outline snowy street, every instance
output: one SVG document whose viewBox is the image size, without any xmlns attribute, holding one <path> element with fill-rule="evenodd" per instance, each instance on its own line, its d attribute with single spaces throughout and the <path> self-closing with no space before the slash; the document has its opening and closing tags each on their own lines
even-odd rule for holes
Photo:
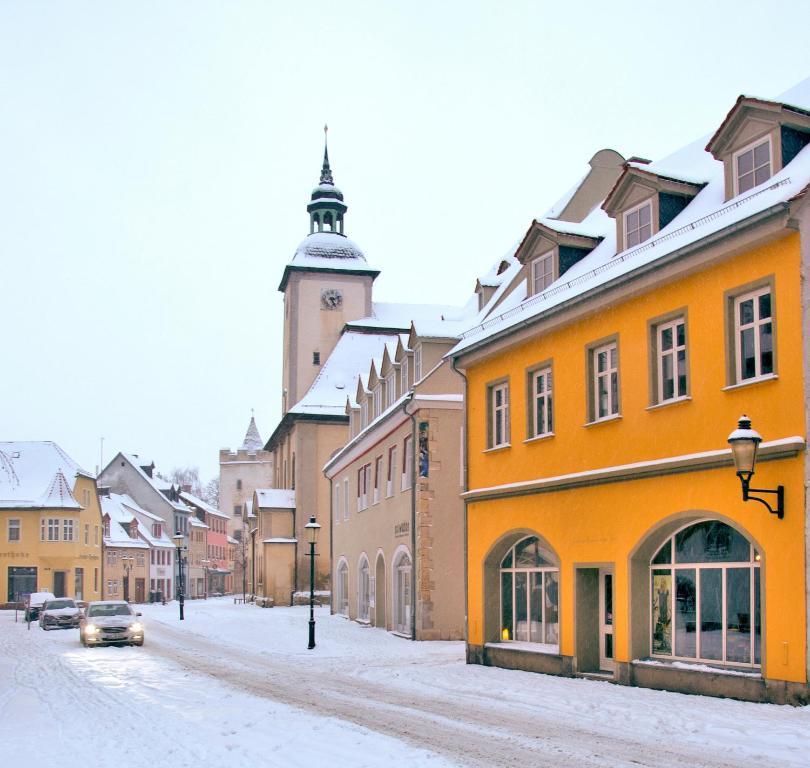
<svg viewBox="0 0 810 768">
<path fill-rule="evenodd" d="M 810 745 L 810 710 L 689 696 L 463 664 L 463 643 L 415 643 L 329 615 L 327 609 L 317 609 L 317 649 L 306 650 L 308 609 L 235 606 L 230 598 L 186 603 L 186 622 L 179 622 L 176 604 L 142 606 L 147 637 L 144 648 L 82 648 L 75 630 L 44 632 L 36 625 L 15 624 L 13 611 L 0 612 L 0 727 L 6 765 L 22 766 L 54 761 L 66 766 L 119 765 L 123 759 L 158 765 L 193 766 L 203 762 L 253 766 L 510 766 L 725 766 L 805 766 Z"/>
</svg>

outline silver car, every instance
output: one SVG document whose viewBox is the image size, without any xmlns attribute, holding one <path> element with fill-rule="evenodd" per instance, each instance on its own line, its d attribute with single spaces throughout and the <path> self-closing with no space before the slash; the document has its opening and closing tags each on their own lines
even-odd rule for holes
<svg viewBox="0 0 810 768">
<path fill-rule="evenodd" d="M 81 619 L 79 627 L 81 643 L 86 646 L 108 644 L 125 644 L 142 646 L 144 642 L 144 627 L 139 618 L 142 614 L 134 612 L 129 604 L 124 601 L 95 601 L 89 603 Z"/>
<path fill-rule="evenodd" d="M 81 612 L 75 601 L 70 598 L 58 598 L 47 600 L 43 605 L 39 615 L 39 625 L 44 630 L 48 630 L 54 628 L 73 628 L 78 627 L 80 622 Z"/>
</svg>

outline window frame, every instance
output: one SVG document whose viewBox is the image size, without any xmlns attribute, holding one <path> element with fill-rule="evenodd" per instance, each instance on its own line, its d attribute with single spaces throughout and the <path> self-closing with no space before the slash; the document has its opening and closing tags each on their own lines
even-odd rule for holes
<svg viewBox="0 0 810 768">
<path fill-rule="evenodd" d="M 621 417 L 621 403 L 620 348 L 618 334 L 592 343 L 587 348 L 587 368 L 589 379 L 587 388 L 588 398 L 588 424 L 600 423 L 616 419 Z M 599 416 L 599 382 L 603 375 L 610 376 L 614 371 L 610 366 L 610 357 L 608 356 L 608 370 L 601 375 L 598 371 L 598 354 L 604 351 L 609 351 L 615 348 L 616 356 L 616 363 L 615 367 L 616 385 L 615 412 L 613 408 L 613 398 L 610 385 L 608 387 L 608 406 L 606 415 Z"/>
<path fill-rule="evenodd" d="M 549 287 L 555 281 L 555 255 L 556 249 L 552 248 L 551 250 L 541 253 L 531 261 L 531 278 L 532 296 L 541 293 Z M 548 271 L 544 269 L 542 274 L 538 276 L 538 268 L 547 261 L 551 267 Z M 538 288 L 538 278 L 542 278 L 542 287 Z"/>
<path fill-rule="evenodd" d="M 7 518 L 7 541 L 10 543 L 16 543 L 21 541 L 22 522 L 22 518 Z M 14 529 L 16 532 L 16 537 L 11 536 Z"/>
<path fill-rule="evenodd" d="M 402 491 L 409 490 L 412 486 L 413 462 L 413 435 L 406 435 L 403 441 L 403 449 L 402 466 L 401 485 L 400 487 Z"/>
<path fill-rule="evenodd" d="M 396 401 L 396 379 L 395 372 L 391 371 L 385 378 L 386 396 L 385 400 L 386 404 L 386 409 L 392 406 Z"/>
<path fill-rule="evenodd" d="M 397 473 L 396 468 L 398 466 L 397 445 L 395 444 L 388 447 L 388 472 L 386 480 L 386 498 L 390 498 L 394 496 L 394 480 Z"/>
<path fill-rule="evenodd" d="M 774 144 L 771 132 L 769 132 L 750 142 L 732 153 L 731 162 L 731 169 L 734 197 L 748 192 L 773 177 L 775 172 L 774 167 Z M 768 143 L 768 162 L 769 174 L 767 178 L 763 181 L 756 183 L 756 173 L 757 167 L 753 166 L 754 158 L 754 150 L 764 143 Z M 738 167 L 740 157 L 748 152 L 752 152 L 752 168 L 750 172 L 753 176 L 754 183 L 747 189 L 740 191 L 740 175 Z"/>
<path fill-rule="evenodd" d="M 650 355 L 649 367 L 650 379 L 650 407 L 667 405 L 690 399 L 691 387 L 689 344 L 689 330 L 688 313 L 686 308 L 681 308 L 648 321 L 648 332 Z M 674 356 L 673 365 L 673 397 L 664 398 L 664 379 L 663 372 L 664 358 L 667 354 Z M 677 374 L 678 353 L 682 349 L 684 353 L 685 381 L 685 392 L 678 395 Z M 673 328 L 673 347 L 665 352 L 662 348 L 662 334 L 668 328 Z M 684 325 L 684 345 L 677 344 L 677 327 L 680 323 Z"/>
<path fill-rule="evenodd" d="M 645 199 L 639 203 L 622 212 L 622 230 L 624 250 L 636 247 L 646 242 L 652 238 L 656 232 L 654 224 L 654 215 L 653 196 Z M 632 244 L 628 244 L 628 217 L 635 213 L 639 212 L 643 207 L 649 207 L 650 213 L 650 232 L 649 236 Z M 641 225 L 632 231 L 637 232 L 641 232 Z"/>
<path fill-rule="evenodd" d="M 381 478 L 383 467 L 383 456 L 381 454 L 375 458 L 374 465 L 374 481 L 372 499 L 372 504 L 379 504 L 381 497 L 381 484 L 382 478 Z"/>
<path fill-rule="evenodd" d="M 527 392 L 528 396 L 527 411 L 527 439 L 531 440 L 539 438 L 550 437 L 554 435 L 554 399 L 553 384 L 554 380 L 553 369 L 553 364 L 550 359 L 534 366 L 527 371 Z M 549 428 L 543 432 L 538 432 L 537 417 L 537 403 L 538 397 L 537 388 L 537 377 L 542 375 L 547 377 L 547 388 L 542 396 L 548 401 L 544 404 L 545 420 Z"/>
<path fill-rule="evenodd" d="M 414 346 L 413 354 L 414 364 L 414 383 L 421 380 L 422 376 L 422 345 L 421 343 Z"/>
<path fill-rule="evenodd" d="M 727 345 L 727 352 L 730 358 L 728 366 L 728 384 L 734 387 L 771 379 L 777 375 L 777 349 L 776 338 L 777 334 L 775 282 L 772 276 L 765 280 L 750 284 L 726 293 L 727 328 L 732 337 Z M 753 377 L 742 378 L 741 332 L 750 327 L 755 330 L 754 339 L 756 353 L 755 358 L 755 368 L 757 372 Z M 772 371 L 762 374 L 761 340 L 757 331 L 767 323 L 771 324 L 772 351 Z M 757 316 L 753 323 L 743 328 L 739 322 L 739 307 L 742 302 L 749 299 L 754 299 L 754 305 Z M 758 298 L 766 293 L 770 294 L 770 317 L 764 322 L 758 316 Z"/>
<path fill-rule="evenodd" d="M 489 383 L 487 387 L 486 417 L 487 421 L 487 450 L 493 450 L 510 446 L 511 433 L 510 424 L 510 382 L 508 377 Z M 499 390 L 505 393 L 505 398 L 501 405 L 496 405 L 496 394 Z M 502 434 L 502 442 L 496 442 L 498 427 L 499 416 L 502 416 L 501 430 Z"/>
</svg>

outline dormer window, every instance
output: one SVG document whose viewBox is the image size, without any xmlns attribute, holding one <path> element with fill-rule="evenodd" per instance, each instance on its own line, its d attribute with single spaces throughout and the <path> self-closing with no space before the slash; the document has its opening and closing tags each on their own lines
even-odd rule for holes
<svg viewBox="0 0 810 768">
<path fill-rule="evenodd" d="M 652 202 L 648 200 L 624 213 L 625 248 L 630 248 L 646 241 L 652 236 Z"/>
<path fill-rule="evenodd" d="M 382 396 L 381 385 L 378 385 L 373 392 L 374 415 L 375 417 L 382 412 Z"/>
<path fill-rule="evenodd" d="M 765 138 L 734 153 L 735 190 L 736 194 L 741 194 L 764 182 L 772 176 L 771 147 L 770 136 Z"/>
<path fill-rule="evenodd" d="M 406 355 L 402 360 L 400 373 L 401 375 L 401 387 L 403 394 L 409 390 L 409 380 L 408 363 L 408 359 Z"/>
<path fill-rule="evenodd" d="M 369 418 L 368 407 L 369 403 L 368 399 L 364 399 L 361 404 L 361 429 L 363 429 L 367 426 L 369 422 Z"/>
<path fill-rule="evenodd" d="M 393 372 L 385 378 L 386 394 L 386 407 L 390 407 L 396 400 L 396 391 L 395 376 Z"/>
<path fill-rule="evenodd" d="M 532 261 L 532 294 L 538 294 L 545 290 L 554 280 L 554 251 L 552 250 L 540 256 Z"/>
<path fill-rule="evenodd" d="M 419 381 L 422 377 L 422 349 L 421 345 L 417 345 L 414 350 L 414 381 Z"/>
</svg>

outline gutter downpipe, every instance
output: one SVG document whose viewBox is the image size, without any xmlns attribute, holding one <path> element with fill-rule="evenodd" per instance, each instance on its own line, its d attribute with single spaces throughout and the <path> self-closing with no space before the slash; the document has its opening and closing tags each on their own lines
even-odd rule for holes
<svg viewBox="0 0 810 768">
<path fill-rule="evenodd" d="M 466 492 L 468 488 L 468 431 L 467 427 L 468 387 L 468 380 L 466 374 L 461 372 L 456 366 L 456 357 L 451 357 L 451 367 L 464 381 L 462 426 L 464 438 L 463 444 L 464 454 L 462 458 L 462 492 Z M 464 497 L 463 536 L 463 567 L 464 589 L 464 611 L 465 645 L 469 645 L 468 596 L 468 501 Z"/>
<path fill-rule="evenodd" d="M 329 493 L 330 547 L 329 554 L 330 572 L 329 576 L 330 592 L 330 615 L 334 615 L 334 590 L 332 584 L 333 550 L 334 522 L 334 510 L 333 505 L 334 501 L 333 486 L 333 482 L 331 478 L 327 478 L 329 483 Z"/>
<path fill-rule="evenodd" d="M 411 586 L 412 592 L 411 637 L 412 642 L 416 640 L 416 615 L 417 591 L 416 587 L 418 582 L 417 575 L 416 526 L 416 494 L 417 488 L 416 481 L 417 477 L 416 472 L 416 416 L 408 411 L 408 404 L 414 401 L 415 393 L 414 387 L 408 400 L 403 403 L 403 412 L 410 417 L 412 425 L 412 431 L 411 482 L 411 534 L 412 556 L 412 582 Z"/>
</svg>

